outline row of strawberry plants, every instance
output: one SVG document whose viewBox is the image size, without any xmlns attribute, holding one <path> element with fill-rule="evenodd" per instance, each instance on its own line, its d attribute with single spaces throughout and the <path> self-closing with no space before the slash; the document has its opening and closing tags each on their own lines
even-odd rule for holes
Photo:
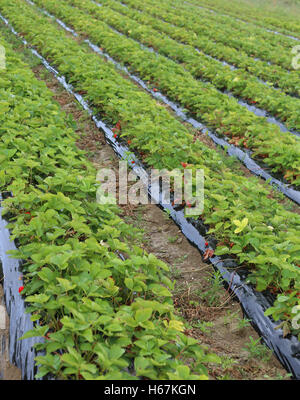
<svg viewBox="0 0 300 400">
<path fill-rule="evenodd" d="M 38 376 L 49 373 L 59 378 L 78 379 L 137 379 L 143 377 L 154 379 L 207 379 L 207 373 L 203 363 L 218 361 L 218 357 L 205 353 L 197 341 L 183 334 L 184 324 L 175 316 L 169 289 L 174 287 L 167 277 L 168 269 L 166 265 L 151 254 L 132 244 L 139 233 L 120 218 L 116 207 L 96 203 L 96 171 L 77 147 L 73 121 L 62 112 L 44 83 L 37 80 L 29 69 L 2 39 L 6 52 L 6 69 L 0 72 L 1 109 L 0 148 L 1 162 L 0 191 L 13 191 L 13 197 L 3 201 L 4 214 L 10 221 L 11 237 L 19 240 L 19 250 L 13 254 L 25 262 L 22 266 L 25 284 L 23 289 L 33 321 L 39 321 L 35 329 L 26 333 L 24 337 L 39 336 L 45 337 L 45 343 L 39 344 L 37 349 L 46 351 L 45 355 L 37 357 L 37 363 L 41 365 Z M 124 261 L 119 258 L 117 250 L 127 255 Z M 188 358 L 190 368 L 184 365 Z"/>
<path fill-rule="evenodd" d="M 198 16 L 194 13 L 183 10 L 178 10 L 171 5 L 154 0 L 145 0 L 145 5 L 148 5 L 147 12 L 156 17 L 180 27 L 187 27 L 201 38 L 203 37 L 207 37 L 213 41 L 222 43 L 228 46 L 234 47 L 238 50 L 244 50 L 247 54 L 286 68 L 288 70 L 293 70 L 291 50 L 279 45 L 275 47 L 265 41 L 257 41 L 248 36 L 240 40 L 240 35 L 233 34 L 229 29 L 225 33 L 223 26 L 220 25 L 212 20 L 209 24 L 206 23 L 205 18 L 201 21 Z M 126 0 L 124 2 L 126 5 Z"/>
<path fill-rule="evenodd" d="M 213 87 L 196 80 L 183 68 L 175 62 L 142 49 L 137 43 L 125 37 L 121 37 L 110 29 L 103 21 L 96 20 L 73 8 L 60 1 L 60 7 L 57 7 L 57 2 L 50 0 L 43 0 L 36 3 L 45 7 L 84 34 L 88 34 L 95 43 L 107 50 L 110 55 L 127 64 L 143 78 L 150 79 L 173 99 L 177 100 L 196 115 L 201 118 L 210 126 L 216 129 L 217 133 L 222 133 L 245 145 L 246 147 L 255 149 L 256 154 L 261 155 L 269 165 L 276 165 L 275 170 L 284 171 L 286 179 L 297 184 L 300 180 L 298 163 L 299 159 L 299 139 L 295 136 L 281 133 L 277 127 L 268 123 L 265 119 L 257 117 L 243 107 L 237 104 L 235 100 L 221 94 Z M 121 18 L 119 22 L 121 28 L 123 23 Z M 96 16 L 99 6 L 94 11 Z M 286 148 L 281 147 L 284 141 Z M 289 166 L 283 166 L 287 162 Z M 274 145 L 277 141 L 278 146 Z"/>
<path fill-rule="evenodd" d="M 131 148 L 144 153 L 144 160 L 151 166 L 170 169 L 180 166 L 181 162 L 193 169 L 203 168 L 205 172 L 205 208 L 201 218 L 211 226 L 211 233 L 215 234 L 221 245 L 217 247 L 216 254 L 233 254 L 239 263 L 246 265 L 252 270 L 249 279 L 260 290 L 272 287 L 279 294 L 271 313 L 275 319 L 282 318 L 288 329 L 293 316 L 292 309 L 294 305 L 299 304 L 300 274 L 297 264 L 299 259 L 299 239 L 300 215 L 287 211 L 271 194 L 269 188 L 261 185 L 255 177 L 248 178 L 233 172 L 225 166 L 226 162 L 223 157 L 197 140 L 193 141 L 186 128 L 170 115 L 167 111 L 125 78 L 121 77 L 110 63 L 106 62 L 69 37 L 45 17 L 40 15 L 20 0 L 12 0 L 9 4 L 4 0 L 0 0 L 0 9 L 19 31 L 60 69 L 78 91 L 82 92 L 104 119 L 109 122 L 119 121 L 119 132 L 130 141 Z M 236 230 L 236 222 L 244 219 L 242 228 Z"/>
<path fill-rule="evenodd" d="M 300 91 L 299 74 L 295 71 L 287 71 L 280 66 L 270 65 L 265 61 L 259 60 L 249 56 L 243 51 L 216 42 L 204 36 L 195 35 L 187 26 L 182 28 L 161 20 L 152 18 L 150 14 L 154 7 L 147 6 L 145 3 L 138 0 L 123 0 L 123 4 L 125 4 L 132 9 L 138 10 L 142 16 L 145 24 L 150 23 L 154 28 L 159 25 L 161 30 L 175 39 L 200 49 L 205 53 L 220 60 L 223 60 L 232 65 L 245 70 L 262 79 L 269 82 L 285 91 L 287 93 L 298 96 L 300 95 Z M 103 0 L 102 4 L 116 7 L 117 2 L 113 0 Z M 126 10 L 122 12 L 130 12 Z"/>
<path fill-rule="evenodd" d="M 208 24 L 212 21 L 217 23 L 221 25 L 225 32 L 230 31 L 241 38 L 255 37 L 255 40 L 262 41 L 266 41 L 276 47 L 279 45 L 286 47 L 290 49 L 297 44 L 294 40 L 286 36 L 282 35 L 277 35 L 262 28 L 257 26 L 243 23 L 242 24 L 240 20 L 238 21 L 230 16 L 216 13 L 212 13 L 211 11 L 204 8 L 200 8 L 190 2 L 187 3 L 180 0 L 176 0 L 171 2 L 168 0 L 163 0 L 162 3 L 171 4 L 174 8 L 195 14 L 199 16 L 199 18 L 204 18 Z"/>
<path fill-rule="evenodd" d="M 206 7 L 220 13 L 224 12 L 229 15 L 242 19 L 246 21 L 252 22 L 265 28 L 268 27 L 284 33 L 288 35 L 297 36 L 300 40 L 300 33 L 299 22 L 297 18 L 285 15 L 283 16 L 281 12 L 276 16 L 268 15 L 265 10 L 258 7 L 250 7 L 248 2 L 244 4 L 239 1 L 237 3 L 231 2 L 228 4 L 221 0 L 214 0 L 213 2 L 208 0 L 195 1 L 193 0 L 188 2 L 195 5 L 202 6 Z"/>
<path fill-rule="evenodd" d="M 105 22 L 106 22 L 123 33 L 145 45 L 154 49 L 161 54 L 183 64 L 185 68 L 197 79 L 203 79 L 210 82 L 220 90 L 227 90 L 251 104 L 255 104 L 259 107 L 264 109 L 274 116 L 285 122 L 287 127 L 294 130 L 300 129 L 300 99 L 287 96 L 283 93 L 260 82 L 248 73 L 242 70 L 236 70 L 232 71 L 229 67 L 195 50 L 192 46 L 180 44 L 167 36 L 161 33 L 161 25 L 158 20 L 145 20 L 143 15 L 137 12 L 126 9 L 117 3 L 110 2 L 111 9 L 106 7 L 102 4 L 101 8 L 89 1 L 72 0 L 66 1 L 69 3 L 79 7 Z M 44 6 L 48 2 L 44 0 L 36 0 L 35 3 Z M 152 21 L 154 21 L 155 29 L 151 29 Z M 300 79 L 298 79 L 299 87 L 300 90 Z"/>
</svg>

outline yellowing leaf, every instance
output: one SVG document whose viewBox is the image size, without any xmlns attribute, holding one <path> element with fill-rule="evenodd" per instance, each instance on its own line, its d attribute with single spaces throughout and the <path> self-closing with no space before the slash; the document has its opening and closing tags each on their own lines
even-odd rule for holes
<svg viewBox="0 0 300 400">
<path fill-rule="evenodd" d="M 62 278 L 56 278 L 59 283 L 63 288 L 65 291 L 69 291 L 75 288 L 77 285 L 66 279 Z"/>
<path fill-rule="evenodd" d="M 169 329 L 173 329 L 178 331 L 180 332 L 184 331 L 184 325 L 181 321 L 175 320 L 171 320 L 169 323 Z"/>
<path fill-rule="evenodd" d="M 247 225 L 248 223 L 248 218 L 245 218 L 241 221 L 237 220 L 233 220 L 233 222 L 237 227 L 234 232 L 234 233 L 238 233 L 242 232 Z"/>
</svg>

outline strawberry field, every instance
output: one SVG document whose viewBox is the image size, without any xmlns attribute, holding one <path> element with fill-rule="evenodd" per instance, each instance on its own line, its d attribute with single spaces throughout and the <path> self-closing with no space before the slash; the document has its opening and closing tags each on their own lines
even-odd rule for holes
<svg viewBox="0 0 300 400">
<path fill-rule="evenodd" d="M 254 7 L 218 0 L 121 0 L 0 0 L 0 44 L 5 50 L 5 68 L 0 69 L 0 184 L 2 219 L 17 247 L 8 254 L 20 262 L 22 281 L 15 296 L 24 301 L 32 322 L 32 329 L 22 332 L 23 341 L 36 338 L 35 378 L 117 380 L 121 379 L 206 380 L 210 378 L 212 365 L 223 363 L 220 356 L 190 335 L 187 322 L 178 312 L 173 296 L 175 284 L 170 274 L 170 266 L 138 244 L 141 232 L 121 218 L 119 205 L 100 204 L 95 200 L 99 184 L 96 179 L 97 167 L 77 144 L 80 138 L 74 118 L 62 109 L 41 77 L 36 75 L 37 68 L 50 72 L 63 88 L 79 101 L 120 157 L 125 158 L 134 170 L 137 164 L 146 171 L 152 169 L 204 171 L 204 211 L 189 218 L 183 213 L 197 208 L 185 198 L 178 208 L 172 202 L 167 212 L 181 228 L 183 233 L 199 250 L 199 257 L 212 264 L 241 303 L 243 309 L 266 343 L 294 378 L 300 378 L 300 329 L 299 324 L 300 292 L 300 61 L 297 52 L 300 42 L 300 23 L 294 15 L 266 14 Z M 5 249 L 0 237 L 5 290 Z M 24 55 L 30 53 L 36 64 L 24 61 Z"/>
</svg>

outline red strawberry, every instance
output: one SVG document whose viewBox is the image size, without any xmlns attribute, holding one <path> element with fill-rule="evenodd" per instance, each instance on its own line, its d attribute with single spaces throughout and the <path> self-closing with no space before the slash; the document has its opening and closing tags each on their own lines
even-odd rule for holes
<svg viewBox="0 0 300 400">
<path fill-rule="evenodd" d="M 205 242 L 205 246 L 207 247 L 209 245 L 208 242 Z"/>
<path fill-rule="evenodd" d="M 184 162 L 181 162 L 181 165 L 184 167 L 182 168 L 186 168 L 188 164 Z"/>
<path fill-rule="evenodd" d="M 20 293 L 24 290 L 24 286 L 20 286 L 22 287 L 19 287 L 18 292 Z"/>
</svg>

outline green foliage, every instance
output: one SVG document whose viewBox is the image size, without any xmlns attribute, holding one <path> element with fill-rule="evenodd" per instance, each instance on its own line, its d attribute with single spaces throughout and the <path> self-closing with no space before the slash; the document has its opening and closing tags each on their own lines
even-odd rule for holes
<svg viewBox="0 0 300 400">
<path fill-rule="evenodd" d="M 94 376 L 94 364 L 105 378 L 128 376 L 126 369 L 136 362 L 140 376 L 166 378 L 170 374 L 185 375 L 175 364 L 183 358 L 199 357 L 194 369 L 201 373 L 205 357 L 194 343 L 186 344 L 186 338 L 172 311 L 170 293 L 172 285 L 166 276 L 165 265 L 128 242 L 133 230 L 118 218 L 116 208 L 95 204 L 95 173 L 80 151 L 76 148 L 72 122 L 64 118 L 43 85 L 26 72 L 16 57 L 10 54 L 8 61 L 8 71 L 0 75 L 1 104 L 0 179 L 0 190 L 12 190 L 14 197 L 4 202 L 5 212 L 10 216 L 13 235 L 20 241 L 20 253 L 15 254 L 28 262 L 23 266 L 27 281 L 24 293 L 29 296 L 32 311 L 49 329 L 49 346 L 42 373 L 50 371 L 63 377 Z M 300 284 L 299 263 L 299 238 L 300 216 L 286 211 L 268 187 L 226 167 L 223 156 L 196 140 L 184 126 L 147 95 L 121 76 L 114 66 L 69 37 L 50 20 L 21 0 L 0 1 L 0 10 L 27 39 L 64 74 L 77 91 L 81 92 L 106 122 L 112 125 L 121 120 L 121 136 L 131 140 L 131 150 L 142 151 L 149 166 L 169 169 L 178 168 L 183 160 L 193 169 L 203 168 L 205 172 L 205 209 L 201 217 L 221 243 L 216 250 L 217 255 L 230 254 L 242 265 L 252 270 L 248 280 L 259 290 L 273 288 L 278 296 L 273 308 L 268 311 L 275 319 L 282 319 L 291 330 L 291 307 L 299 303 Z M 197 81 L 181 66 L 161 56 L 150 54 L 148 59 L 136 43 L 113 33 L 106 25 L 63 3 L 43 0 L 39 2 L 84 32 L 116 58 L 132 66 L 144 77 L 203 118 L 220 133 L 230 130 L 232 135 L 250 136 L 258 155 L 269 151 L 268 163 L 278 169 L 298 169 L 299 157 L 296 138 L 292 141 L 264 121 L 233 107 L 235 100 L 224 103 L 210 86 Z M 126 351 L 111 364 L 109 355 L 103 361 L 99 356 L 115 344 Z M 215 293 L 221 282 L 216 281 L 216 286 L 207 297 L 211 304 L 218 303 Z M 120 260 L 115 251 L 119 250 L 129 255 L 125 262 Z M 70 356 L 62 360 L 55 352 L 59 349 Z M 140 333 L 151 336 L 146 344 L 141 342 Z M 148 309 L 144 322 L 139 310 Z M 77 369 L 82 357 L 84 361 L 82 373 Z M 169 342 L 162 345 L 159 340 L 166 337 Z M 162 357 L 166 352 L 172 356 L 166 360 Z M 254 141 L 262 135 L 265 142 Z M 70 353 L 68 348 L 75 348 L 77 353 Z M 101 349 L 92 346 L 95 340 Z M 116 368 L 120 358 L 122 367 Z"/>
<path fill-rule="evenodd" d="M 285 53 L 285 66 L 290 70 L 290 49 L 295 45 L 294 41 L 283 36 L 276 36 L 259 28 L 242 24 L 234 19 L 205 11 L 177 2 L 177 7 L 167 3 L 162 4 L 158 1 L 125 0 L 124 2 L 128 7 L 123 6 L 115 0 L 103 0 L 100 12 L 105 13 L 107 20 L 111 9 L 115 11 L 112 23 L 116 23 L 117 12 L 131 19 L 123 18 L 130 25 L 130 31 L 124 26 L 122 32 L 147 44 L 149 40 L 156 50 L 180 62 L 184 62 L 185 67 L 196 77 L 200 77 L 213 81 L 214 85 L 222 89 L 226 87 L 237 95 L 254 102 L 272 112 L 277 108 L 278 115 L 284 115 L 281 105 L 285 102 L 293 103 L 293 100 L 281 95 L 278 91 L 271 90 L 255 79 L 253 74 L 266 80 L 272 87 L 272 83 L 290 94 L 299 94 L 300 87 L 299 76 L 296 71 L 288 71 L 277 64 L 276 68 L 268 64 L 270 51 L 273 55 L 273 62 L 280 63 L 282 59 L 278 54 Z M 253 34 L 260 38 L 260 47 L 256 46 L 255 51 L 261 50 L 257 55 L 268 61 L 254 59 L 248 54 L 253 52 Z M 240 69 L 236 71 L 230 71 L 229 67 L 208 57 L 194 48 L 219 59 L 227 61 Z M 71 1 L 80 7 L 90 11 L 95 10 L 88 2 L 84 3 L 77 1 Z M 207 25 L 199 27 L 199 18 L 205 18 Z M 135 24 L 132 19 L 144 25 L 145 26 Z M 277 55 L 273 50 L 274 45 L 278 50 Z M 187 46 L 183 46 L 173 40 L 183 43 Z M 245 43 L 249 45 L 245 49 Z M 136 26 L 136 30 L 131 28 Z"/>
<path fill-rule="evenodd" d="M 254 150 L 254 155 L 263 158 L 265 163 L 273 167 L 273 171 L 278 171 L 283 174 L 288 181 L 296 184 L 300 183 L 300 142 L 296 136 L 288 134 L 283 135 L 278 126 L 273 126 L 264 119 L 258 117 L 237 103 L 236 99 L 227 96 L 216 90 L 215 86 L 228 89 L 252 102 L 260 102 L 262 106 L 275 115 L 280 115 L 287 124 L 290 117 L 292 128 L 296 129 L 300 128 L 300 123 L 298 110 L 300 102 L 262 84 L 258 83 L 256 79 L 232 71 L 216 61 L 201 55 L 193 48 L 181 45 L 146 26 L 139 24 L 125 16 L 103 6 L 99 7 L 88 0 L 71 0 L 61 1 L 59 8 L 54 0 L 36 0 L 37 4 L 44 7 L 72 26 L 79 32 L 87 33 L 92 40 L 116 59 L 126 64 L 143 78 L 151 81 L 173 100 L 178 101 L 187 109 L 202 120 L 219 134 L 229 137 L 233 142 Z M 157 55 L 141 48 L 138 43 L 111 30 L 110 25 L 134 40 L 142 41 L 145 45 L 153 47 L 162 55 Z M 155 154 L 148 158 L 149 162 L 159 162 L 160 158 Z M 211 80 L 213 84 L 196 80 L 193 75 Z M 76 8 L 66 5 L 66 2 L 76 6 L 93 15 L 89 16 Z M 171 148 L 170 142 L 164 142 L 165 153 Z M 174 61 L 184 62 L 184 67 L 180 65 Z M 174 59 L 172 62 L 166 55 Z M 124 7 L 120 6 L 122 10 L 125 14 Z"/>
<path fill-rule="evenodd" d="M 279 296 L 283 294 L 289 298 L 289 302 L 282 303 L 276 302 L 271 312 L 277 318 L 282 319 L 294 333 L 299 333 L 292 330 L 291 321 L 293 317 L 290 304 L 298 304 L 300 289 L 299 258 L 300 241 L 299 237 L 300 219 L 299 215 L 287 211 L 276 200 L 267 187 L 254 178 L 247 178 L 225 167 L 224 157 L 193 138 L 189 131 L 158 104 L 129 81 L 121 77 L 112 64 L 105 61 L 70 38 L 49 19 L 43 16 L 32 7 L 19 0 L 14 0 L 7 4 L 5 0 L 0 0 L 0 9 L 39 51 L 52 60 L 57 67 L 68 79 L 78 91 L 82 91 L 107 123 L 115 124 L 119 120 L 122 126 L 121 136 L 131 139 L 132 150 L 143 152 L 148 165 L 157 168 L 179 168 L 182 161 L 187 162 L 192 169 L 203 168 L 205 173 L 205 207 L 202 219 L 211 227 L 210 232 L 220 239 L 220 244 L 215 251 L 216 255 L 231 254 L 236 258 L 240 265 L 247 265 L 251 271 L 249 282 L 254 284 L 258 290 L 272 289 Z M 66 12 L 64 17 L 82 24 L 82 30 L 91 32 L 95 29 L 97 40 L 105 40 L 107 50 L 113 53 L 118 52 L 123 56 L 135 54 L 136 48 L 132 41 L 130 52 L 128 46 L 118 34 L 115 42 L 113 31 L 105 27 L 99 20 L 96 25 L 86 14 L 78 12 L 75 8 L 64 6 L 62 1 L 58 9 L 52 0 L 42 1 L 53 12 Z M 36 161 L 27 157 L 16 161 L 14 171 L 0 172 L 0 181 L 4 186 L 10 183 L 11 178 L 15 176 L 25 177 L 31 182 L 33 176 L 50 173 L 53 162 L 46 150 L 42 155 L 47 165 L 39 165 L 40 159 Z M 161 77 L 167 77 L 172 85 L 172 90 L 179 90 L 181 102 L 183 89 L 189 91 L 187 98 L 197 105 L 202 90 L 195 88 L 197 92 L 196 100 L 191 94 L 193 84 L 183 81 L 186 71 L 176 75 L 180 67 L 173 63 L 173 67 L 168 63 L 167 73 L 163 74 L 159 71 L 159 81 L 164 85 Z M 61 177 L 49 176 L 45 185 L 39 177 L 39 182 L 44 191 L 54 188 L 62 192 L 62 185 L 69 181 L 65 179 L 71 166 L 80 165 L 81 161 L 77 157 L 62 168 Z M 86 227 L 78 210 L 71 223 L 54 215 L 50 217 L 58 220 L 60 229 L 63 222 L 70 232 L 79 228 L 82 239 L 89 235 L 90 225 Z M 162 67 L 166 61 L 156 55 L 158 62 L 146 63 L 142 57 L 138 56 L 142 73 Z M 79 180 L 80 190 L 77 195 L 82 199 L 88 193 L 93 194 L 94 187 L 92 181 L 87 184 Z M 67 193 L 77 192 L 78 180 L 74 176 L 68 184 Z M 30 153 L 32 146 L 18 139 L 13 146 L 19 146 L 18 151 L 26 150 Z M 33 191 L 29 200 L 24 200 L 21 206 L 26 209 L 33 202 L 38 202 Z M 242 221 L 247 219 L 248 222 L 239 233 L 234 232 L 237 228 L 233 221 Z M 22 190 L 22 180 L 15 180 L 11 185 L 11 191 Z M 50 124 L 46 137 L 58 135 L 60 130 Z M 242 120 L 234 115 L 232 120 L 228 122 L 231 127 L 238 125 L 242 129 Z M 8 149 L 4 146 L 3 157 L 14 157 L 15 147 Z M 13 98 L 9 98 L 3 101 L 3 107 L 8 107 Z M 63 148 L 63 161 L 72 150 Z M 37 236 L 43 233 L 43 227 L 35 228 Z M 50 233 L 50 238 L 60 234 L 58 230 Z M 285 148 L 281 137 L 279 137 L 280 149 Z M 184 88 L 179 87 L 179 82 L 185 82 Z M 283 150 L 284 155 L 289 157 L 289 151 Z M 115 237 L 108 245 L 115 245 Z M 40 113 L 40 107 L 36 106 L 36 112 Z M 207 102 L 207 91 L 203 95 Z M 48 219 L 44 216 L 39 214 L 39 218 Z M 35 127 L 41 121 L 37 118 Z M 217 118 L 224 123 L 224 118 Z M 22 113 L 21 122 L 25 118 Z M 47 221 L 42 222 L 47 227 Z M 120 247 L 123 243 L 117 242 Z M 27 134 L 25 129 L 23 135 Z"/>
<path fill-rule="evenodd" d="M 228 4 L 221 0 L 214 0 L 214 4 L 209 0 L 204 0 L 198 1 L 193 0 L 191 3 L 208 7 L 220 12 L 224 12 L 235 17 L 239 17 L 243 16 L 243 20 L 245 20 L 265 28 L 267 27 L 286 34 L 293 35 L 300 38 L 299 19 L 300 12 L 299 9 L 299 0 L 294 0 L 278 1 L 276 3 L 262 0 L 248 1 L 243 2 L 236 0 Z"/>
<path fill-rule="evenodd" d="M 171 296 L 173 284 L 167 276 L 168 268 L 162 261 L 138 247 L 130 245 L 137 231 L 117 217 L 118 209 L 114 206 L 96 204 L 96 171 L 76 146 L 77 135 L 73 132 L 73 123 L 52 99 L 52 94 L 14 53 L 6 43 L 1 40 L 6 47 L 7 69 L 0 72 L 1 107 L 6 110 L 1 115 L 0 154 L 1 158 L 0 191 L 12 191 L 13 195 L 2 202 L 4 214 L 8 220 L 12 238 L 18 238 L 19 248 L 10 254 L 25 261 L 22 267 L 27 308 L 35 325 L 34 329 L 25 333 L 23 339 L 36 336 L 45 338 L 44 342 L 36 345 L 37 350 L 45 351 L 44 355 L 36 357 L 36 361 L 40 366 L 37 378 L 49 374 L 59 379 L 135 379 L 143 378 L 158 379 L 207 379 L 207 371 L 204 365 L 212 361 L 219 362 L 218 357 L 203 350 L 195 339 L 185 336 L 183 323 L 175 316 Z M 118 257 L 117 250 L 126 254 L 125 262 Z"/>
<path fill-rule="evenodd" d="M 209 284 L 209 288 L 205 291 L 199 291 L 199 296 L 202 300 L 206 302 L 209 307 L 217 307 L 221 305 L 223 294 L 223 283 L 224 279 L 223 279 L 221 274 L 218 270 L 208 278 Z"/>
<path fill-rule="evenodd" d="M 260 338 L 256 339 L 256 340 L 249 336 L 250 342 L 246 343 L 245 346 L 244 350 L 246 350 L 251 358 L 255 358 L 265 362 L 269 361 L 271 358 L 272 354 L 271 350 L 264 345 L 260 343 Z"/>
</svg>

